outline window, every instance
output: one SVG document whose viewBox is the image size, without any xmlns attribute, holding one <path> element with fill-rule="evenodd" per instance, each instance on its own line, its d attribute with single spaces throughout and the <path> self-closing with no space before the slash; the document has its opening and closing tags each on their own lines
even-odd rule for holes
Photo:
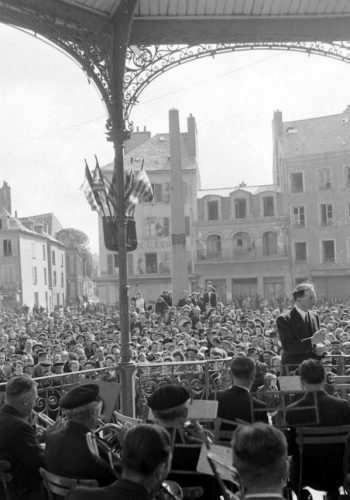
<svg viewBox="0 0 350 500">
<path fill-rule="evenodd" d="M 253 246 L 254 243 L 253 243 L 249 234 L 245 232 L 239 232 L 233 235 L 233 256 L 239 258 L 239 257 L 248 256 L 252 254 L 250 253 L 254 250 Z"/>
<path fill-rule="evenodd" d="M 55 265 L 56 264 L 55 251 L 52 251 L 52 264 Z"/>
<path fill-rule="evenodd" d="M 273 256 L 278 255 L 277 235 L 276 232 L 270 231 L 269 232 L 265 232 L 262 237 L 263 243 L 263 256 Z"/>
<path fill-rule="evenodd" d="M 12 250 L 12 241 L 10 240 L 3 240 L 3 256 L 5 257 L 9 257 L 13 255 Z"/>
<path fill-rule="evenodd" d="M 269 196 L 267 197 L 263 197 L 263 216 L 265 217 L 274 216 L 274 200 L 273 196 Z"/>
<path fill-rule="evenodd" d="M 39 296 L 38 292 L 34 292 L 34 304 L 37 306 L 39 306 Z"/>
<path fill-rule="evenodd" d="M 0 217 L 0 230 L 4 229 L 3 228 L 3 221 Z"/>
<path fill-rule="evenodd" d="M 162 194 L 163 188 L 162 184 L 152 184 L 153 194 L 153 202 L 162 202 L 163 200 Z"/>
<path fill-rule="evenodd" d="M 218 220 L 219 218 L 219 207 L 217 199 L 216 201 L 209 201 L 207 202 L 208 218 L 209 221 L 214 220 Z"/>
<path fill-rule="evenodd" d="M 119 267 L 119 255 L 120 254 L 116 253 L 114 255 L 114 267 L 117 268 Z"/>
<path fill-rule="evenodd" d="M 325 240 L 327 241 L 322 241 L 322 262 L 325 263 L 334 263 L 335 261 L 335 244 L 334 240 Z"/>
<path fill-rule="evenodd" d="M 295 244 L 294 242 L 295 260 L 298 261 L 306 261 L 306 242 L 296 242 Z"/>
<path fill-rule="evenodd" d="M 36 246 L 35 241 L 32 241 L 31 244 L 32 254 L 32 258 L 35 259 L 36 259 Z"/>
<path fill-rule="evenodd" d="M 304 192 L 303 180 L 303 176 L 302 172 L 298 172 L 296 173 L 292 173 L 290 178 L 291 180 L 291 192 L 294 193 Z"/>
<path fill-rule="evenodd" d="M 305 211 L 304 206 L 295 206 L 297 207 L 293 207 L 292 214 L 292 220 L 293 226 L 298 227 L 305 227 Z"/>
<path fill-rule="evenodd" d="M 207 257 L 210 258 L 217 258 L 221 257 L 222 253 L 221 242 L 221 237 L 218 235 L 209 235 L 207 239 Z"/>
<path fill-rule="evenodd" d="M 33 285 L 37 285 L 37 267 L 32 267 L 32 271 Z"/>
<path fill-rule="evenodd" d="M 44 283 L 46 286 L 47 282 L 47 269 L 45 268 L 43 269 L 44 273 Z"/>
<path fill-rule="evenodd" d="M 157 273 L 158 269 L 157 260 L 157 254 L 155 253 L 146 253 L 145 256 L 146 270 L 146 274 L 152 274 Z"/>
<path fill-rule="evenodd" d="M 185 232 L 186 236 L 190 236 L 190 218 L 189 216 L 185 216 Z"/>
<path fill-rule="evenodd" d="M 247 200 L 243 198 L 241 199 L 237 199 L 234 201 L 235 213 L 235 218 L 246 218 L 247 216 Z"/>
<path fill-rule="evenodd" d="M 321 225 L 324 226 L 328 226 L 333 224 L 332 204 L 322 204 L 320 205 L 321 215 Z"/>
<path fill-rule="evenodd" d="M 46 260 L 46 246 L 44 245 L 42 245 L 43 255 L 43 260 Z"/>
<path fill-rule="evenodd" d="M 318 189 L 321 190 L 327 190 L 331 189 L 331 172 L 330 168 L 325 168 L 318 170 Z"/>
<path fill-rule="evenodd" d="M 161 218 L 163 217 L 147 217 L 144 222 L 144 232 L 146 238 L 163 237 L 169 237 L 169 218 L 167 217 Z"/>
<path fill-rule="evenodd" d="M 56 286 L 57 286 L 57 273 L 55 270 L 53 273 L 53 285 Z"/>
<path fill-rule="evenodd" d="M 168 203 L 169 203 L 170 199 L 170 183 L 166 182 L 163 187 L 163 202 Z"/>
<path fill-rule="evenodd" d="M 64 274 L 62 271 L 61 276 L 61 286 L 63 289 L 64 285 Z"/>
<path fill-rule="evenodd" d="M 350 166 L 346 166 L 345 169 L 345 180 L 346 186 L 350 187 Z"/>
<path fill-rule="evenodd" d="M 61 257 L 61 267 L 64 267 L 64 255 L 62 252 Z"/>
</svg>

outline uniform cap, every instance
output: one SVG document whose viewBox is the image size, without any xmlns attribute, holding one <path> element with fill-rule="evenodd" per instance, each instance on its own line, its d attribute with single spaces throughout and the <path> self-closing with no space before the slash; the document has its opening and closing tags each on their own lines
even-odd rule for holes
<svg viewBox="0 0 350 500">
<path fill-rule="evenodd" d="M 166 384 L 157 389 L 154 393 L 148 400 L 148 406 L 153 410 L 162 411 L 174 408 L 184 404 L 184 403 L 190 399 L 190 394 L 188 390 L 184 387 L 179 385 L 171 384 Z"/>
</svg>

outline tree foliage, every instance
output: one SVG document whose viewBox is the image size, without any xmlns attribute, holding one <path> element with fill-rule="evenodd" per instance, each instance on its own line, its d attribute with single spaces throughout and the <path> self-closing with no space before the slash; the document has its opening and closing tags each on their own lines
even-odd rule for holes
<svg viewBox="0 0 350 500">
<path fill-rule="evenodd" d="M 91 252 L 89 248 L 89 238 L 84 232 L 74 228 L 65 228 L 56 233 L 56 238 L 63 243 L 69 248 L 74 248 L 78 250 L 80 256 L 82 257 L 84 265 L 84 275 L 91 277 L 93 272 L 93 261 Z"/>
</svg>

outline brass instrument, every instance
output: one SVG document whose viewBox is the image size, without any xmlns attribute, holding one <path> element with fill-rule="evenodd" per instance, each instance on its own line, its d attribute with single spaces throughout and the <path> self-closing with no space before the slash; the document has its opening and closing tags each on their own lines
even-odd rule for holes
<svg viewBox="0 0 350 500">
<path fill-rule="evenodd" d="M 97 428 L 95 432 L 87 432 L 87 442 L 89 450 L 97 461 L 107 467 L 109 471 L 114 473 L 118 478 L 121 473 L 121 461 L 119 452 L 120 448 L 120 444 L 123 436 L 123 431 L 124 425 L 110 423 L 108 424 L 104 424 Z M 161 485 L 159 492 L 156 493 L 155 498 L 158 500 L 183 500 L 183 495 L 182 490 L 179 484 L 173 481 L 164 481 Z M 108 463 L 100 456 L 100 450 L 106 454 L 108 458 Z"/>
</svg>

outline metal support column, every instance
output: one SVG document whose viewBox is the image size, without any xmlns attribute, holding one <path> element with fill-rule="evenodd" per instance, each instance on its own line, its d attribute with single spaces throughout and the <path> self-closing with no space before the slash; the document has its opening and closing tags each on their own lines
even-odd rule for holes
<svg viewBox="0 0 350 500">
<path fill-rule="evenodd" d="M 112 100 L 109 133 L 115 151 L 114 164 L 117 198 L 117 236 L 119 244 L 119 298 L 121 341 L 121 361 L 120 365 L 121 381 L 121 408 L 123 413 L 130 416 L 135 416 L 135 389 L 134 378 L 135 368 L 131 358 L 129 316 L 127 269 L 126 234 L 126 225 L 124 195 L 124 175 L 123 148 L 124 142 L 128 136 L 124 116 L 124 78 L 126 54 L 132 21 L 137 0 L 123 0 L 113 21 L 112 28 Z"/>
</svg>

